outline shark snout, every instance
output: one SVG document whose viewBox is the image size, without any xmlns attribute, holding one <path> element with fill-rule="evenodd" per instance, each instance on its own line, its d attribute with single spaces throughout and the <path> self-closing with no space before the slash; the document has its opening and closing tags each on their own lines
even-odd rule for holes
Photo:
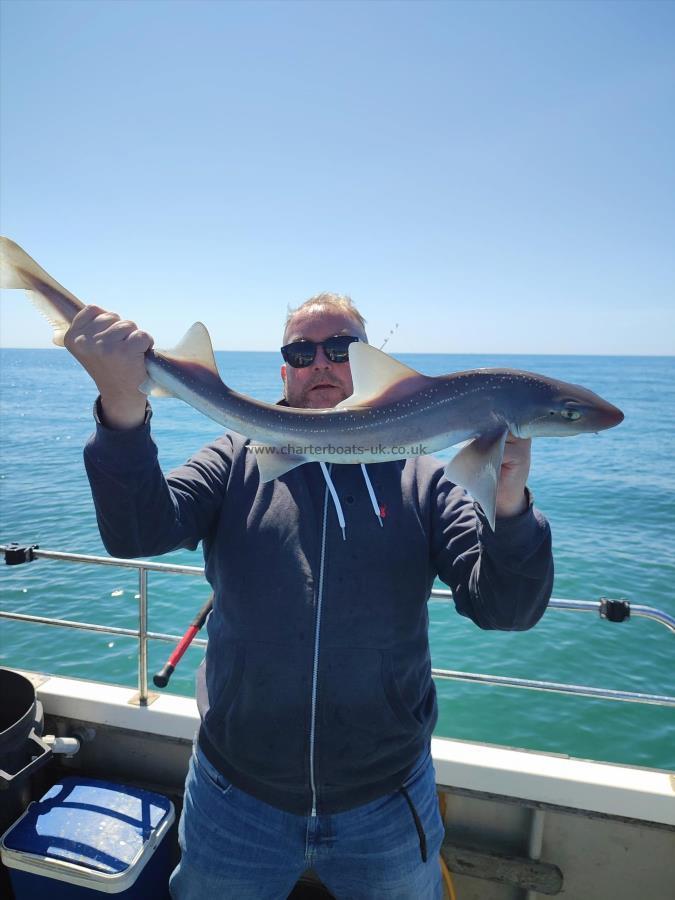
<svg viewBox="0 0 675 900">
<path fill-rule="evenodd" d="M 611 412 L 612 418 L 611 427 L 620 424 L 624 419 L 624 413 L 619 408 L 612 406 Z"/>
<path fill-rule="evenodd" d="M 624 420 L 624 414 L 621 409 L 606 401 L 602 400 L 600 403 L 596 404 L 593 412 L 594 424 L 597 430 L 605 430 L 619 425 Z"/>
</svg>

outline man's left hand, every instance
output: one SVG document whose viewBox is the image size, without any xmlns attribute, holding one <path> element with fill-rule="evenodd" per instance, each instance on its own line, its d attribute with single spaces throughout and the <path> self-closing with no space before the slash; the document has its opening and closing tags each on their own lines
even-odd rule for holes
<svg viewBox="0 0 675 900">
<path fill-rule="evenodd" d="M 525 511 L 528 505 L 528 500 L 525 491 L 525 487 L 529 473 L 531 457 L 531 439 L 519 439 L 509 433 L 506 440 L 499 480 L 496 501 L 496 517 L 508 517 L 517 515 Z"/>
</svg>

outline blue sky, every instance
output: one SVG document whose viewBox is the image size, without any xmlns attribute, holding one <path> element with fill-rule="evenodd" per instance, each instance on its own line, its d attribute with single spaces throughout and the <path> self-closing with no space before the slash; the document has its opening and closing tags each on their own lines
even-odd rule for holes
<svg viewBox="0 0 675 900">
<path fill-rule="evenodd" d="M 137 320 L 163 347 L 174 344 L 195 318 L 206 322 L 217 349 L 277 349 L 286 308 L 323 289 L 350 293 L 368 320 L 371 341 L 379 345 L 396 322 L 400 324 L 387 349 L 396 352 L 671 354 L 675 351 L 675 4 L 668 2 L 217 2 L 4 1 L 1 6 L 2 88 L 0 111 L 0 227 L 77 296 Z M 4 291 L 0 300 L 0 343 L 4 346 L 48 347 L 51 329 L 18 293 Z"/>
</svg>

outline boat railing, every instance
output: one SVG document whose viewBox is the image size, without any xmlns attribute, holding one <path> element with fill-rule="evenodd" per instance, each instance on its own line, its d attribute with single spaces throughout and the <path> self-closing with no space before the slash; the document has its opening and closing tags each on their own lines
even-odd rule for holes
<svg viewBox="0 0 675 900">
<path fill-rule="evenodd" d="M 138 643 L 138 701 L 142 706 L 147 704 L 158 695 L 151 695 L 148 689 L 148 644 L 150 640 L 174 644 L 180 640 L 182 636 L 148 630 L 148 576 L 152 571 L 204 578 L 204 567 L 44 550 L 36 546 L 9 544 L 0 547 L 8 566 L 40 559 L 132 569 L 138 571 L 138 629 L 132 629 L 15 612 L 0 609 L 0 618 L 11 620 L 135 638 Z M 478 673 L 456 670 L 432 668 L 434 678 L 589 697 L 651 705 L 675 707 L 675 696 L 664 695 Z M 621 622 L 637 617 L 646 618 L 660 623 L 675 635 L 675 617 L 657 607 L 631 603 L 625 599 L 600 598 L 597 602 L 554 598 L 549 601 L 549 610 L 559 610 L 594 613 L 607 622 Z M 433 600 L 452 601 L 452 592 L 448 590 L 433 590 L 431 596 Z M 207 640 L 195 638 L 192 642 L 195 646 L 206 647 Z"/>
</svg>

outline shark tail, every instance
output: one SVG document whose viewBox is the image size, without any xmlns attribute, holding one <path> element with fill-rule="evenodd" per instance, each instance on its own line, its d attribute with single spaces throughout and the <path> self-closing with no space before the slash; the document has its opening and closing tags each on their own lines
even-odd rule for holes
<svg viewBox="0 0 675 900">
<path fill-rule="evenodd" d="M 23 289 L 32 303 L 49 322 L 53 329 L 53 343 L 63 347 L 65 333 L 68 329 L 73 318 L 83 307 L 82 302 L 57 282 L 43 269 L 15 242 L 5 237 L 0 237 L 0 289 Z"/>
</svg>

